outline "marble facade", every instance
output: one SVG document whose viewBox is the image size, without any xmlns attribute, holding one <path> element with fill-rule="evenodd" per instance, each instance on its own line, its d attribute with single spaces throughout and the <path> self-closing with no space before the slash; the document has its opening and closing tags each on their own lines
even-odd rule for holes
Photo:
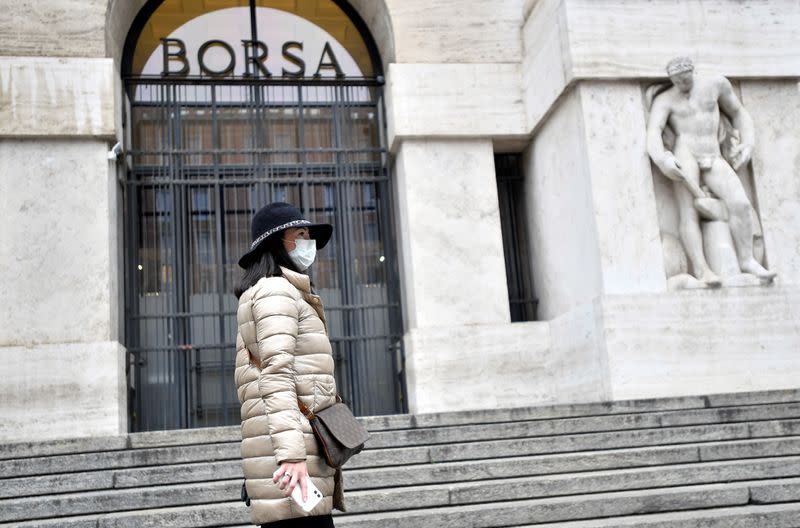
<svg viewBox="0 0 800 528">
<path fill-rule="evenodd" d="M 532 2 L 530 16 L 548 18 L 550 23 L 529 17 L 524 30 L 527 56 L 523 64 L 526 79 L 547 77 L 545 92 L 524 85 L 532 141 L 525 154 L 531 199 L 532 247 L 540 246 L 532 266 L 542 307 L 553 328 L 563 320 L 582 335 L 570 347 L 595 350 L 603 369 L 602 397 L 610 399 L 791 387 L 797 384 L 800 337 L 797 326 L 796 234 L 800 228 L 795 190 L 800 168 L 796 153 L 798 110 L 798 56 L 781 45 L 800 13 L 796 6 L 758 3 L 706 2 L 650 2 L 647 9 L 636 9 L 631 2 Z M 755 120 L 756 152 L 751 166 L 741 172 L 743 183 L 762 218 L 764 262 L 787 275 L 770 286 L 731 288 L 727 291 L 670 292 L 661 246 L 673 236 L 677 217 L 662 175 L 654 173 L 645 154 L 646 87 L 667 77 L 655 67 L 680 54 L 688 54 L 706 70 L 734 79 L 738 95 Z M 576 213 L 566 214 L 547 199 L 557 194 L 557 173 L 563 174 L 575 203 L 584 204 L 582 231 L 572 228 L 573 237 L 555 233 L 546 226 L 576 223 Z M 566 275 L 586 286 L 581 296 L 567 286 L 553 287 L 551 278 L 565 273 L 560 262 L 589 250 L 598 258 Z M 761 33 L 766 26 L 776 29 L 764 40 Z M 783 237 L 777 247 L 768 240 L 776 236 Z M 757 85 L 760 97 L 747 94 Z M 552 347 L 559 346 L 552 330 Z M 735 43 L 723 35 L 736 35 Z"/>
<path fill-rule="evenodd" d="M 800 118 L 800 60 L 795 43 L 800 7 L 792 0 L 741 2 L 730 0 L 481 0 L 430 2 L 419 0 L 353 0 L 353 4 L 375 36 L 386 72 L 388 142 L 392 152 L 404 307 L 407 385 L 411 413 L 797 387 L 800 371 Z M 125 351 L 119 329 L 122 315 L 119 187 L 115 165 L 105 158 L 109 146 L 120 139 L 119 64 L 125 35 L 144 0 L 59 0 L 28 10 L 25 3 L 9 3 L 0 31 L 0 202 L 5 213 L 0 269 L 16 279 L 2 283 L 3 324 L 0 329 L 1 440 L 114 434 L 126 430 Z M 662 240 L 675 218 L 645 151 L 646 86 L 665 77 L 663 64 L 678 54 L 690 55 L 700 70 L 731 78 L 754 121 L 757 140 L 747 178 L 760 214 L 766 263 L 781 274 L 771 286 L 676 292 L 668 290 Z M 541 321 L 510 323 L 493 156 L 498 151 L 523 152 L 531 272 Z M 30 366 L 37 363 L 54 370 L 40 378 Z M 56 396 L 67 413 L 47 407 Z M 37 310 L 9 308 L 36 302 Z M 38 274 L 25 271 L 38 262 Z"/>
</svg>

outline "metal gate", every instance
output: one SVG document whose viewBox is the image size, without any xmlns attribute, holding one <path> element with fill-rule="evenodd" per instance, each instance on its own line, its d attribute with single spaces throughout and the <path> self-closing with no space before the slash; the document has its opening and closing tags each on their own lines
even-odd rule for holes
<svg viewBox="0 0 800 528">
<path fill-rule="evenodd" d="M 297 204 L 311 220 L 334 224 L 333 241 L 320 253 L 312 269 L 312 281 L 325 302 L 339 391 L 358 416 L 406 412 L 398 273 L 381 83 L 375 81 L 319 79 L 297 80 L 187 80 L 134 78 L 126 80 L 128 167 L 125 189 L 125 265 L 126 342 L 128 353 L 132 431 L 202 427 L 239 423 L 239 405 L 233 382 L 237 301 L 232 292 L 241 275 L 236 260 L 250 245 L 250 218 L 257 209 L 274 200 Z"/>
</svg>

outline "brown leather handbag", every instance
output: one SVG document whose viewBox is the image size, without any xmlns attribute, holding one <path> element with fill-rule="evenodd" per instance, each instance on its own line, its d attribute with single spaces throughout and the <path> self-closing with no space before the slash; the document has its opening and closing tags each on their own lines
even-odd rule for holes
<svg viewBox="0 0 800 528">
<path fill-rule="evenodd" d="M 313 413 L 298 398 L 298 405 L 301 411 L 305 415 L 312 427 L 313 431 L 327 462 L 330 467 L 339 468 L 350 458 L 361 451 L 369 437 L 369 433 L 355 417 L 347 405 L 343 403 L 339 395 L 337 393 L 337 402 L 326 408 Z"/>
</svg>

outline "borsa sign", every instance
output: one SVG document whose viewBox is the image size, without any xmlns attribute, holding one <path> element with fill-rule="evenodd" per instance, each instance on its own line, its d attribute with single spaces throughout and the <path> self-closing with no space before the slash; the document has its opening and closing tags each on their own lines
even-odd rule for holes
<svg viewBox="0 0 800 528">
<path fill-rule="evenodd" d="M 193 69 L 190 61 L 194 59 L 201 74 L 222 77 L 240 73 L 244 76 L 272 77 L 274 72 L 270 71 L 267 62 L 270 57 L 270 49 L 263 41 L 241 40 L 243 69 L 239 72 L 237 66 L 237 54 L 232 45 L 222 40 L 212 38 L 199 46 L 196 57 L 189 57 L 185 42 L 177 38 L 165 38 L 161 40 L 163 60 L 161 76 L 187 76 Z M 303 42 L 289 41 L 282 44 L 280 54 L 283 62 L 279 75 L 286 77 L 305 77 L 309 60 L 314 72 L 313 77 L 321 77 L 324 72 L 330 72 L 337 77 L 344 77 L 345 74 L 329 42 L 325 42 L 319 57 L 305 57 Z M 214 54 L 214 63 L 209 63 L 208 56 Z"/>
<path fill-rule="evenodd" d="M 362 77 L 363 73 L 350 51 L 332 35 L 316 24 L 292 13 L 271 8 L 257 8 L 254 32 L 249 9 L 244 7 L 215 10 L 191 19 L 162 37 L 152 51 L 139 74 L 172 77 L 192 76 L 223 77 L 236 76 L 265 78 L 272 77 Z"/>
</svg>

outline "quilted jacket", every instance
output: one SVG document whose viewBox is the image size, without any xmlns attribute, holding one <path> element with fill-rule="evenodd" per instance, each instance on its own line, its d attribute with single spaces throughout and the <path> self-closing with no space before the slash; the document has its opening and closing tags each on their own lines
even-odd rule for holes
<svg viewBox="0 0 800 528">
<path fill-rule="evenodd" d="M 282 268 L 282 277 L 264 277 L 240 296 L 237 314 L 238 327 L 235 378 L 239 400 L 241 404 L 242 464 L 247 492 L 251 500 L 250 509 L 251 521 L 256 525 L 298 517 L 330 514 L 333 508 L 344 511 L 342 473 L 328 465 L 320 452 L 309 422 L 298 409 L 297 397 L 312 411 L 325 408 L 335 403 L 337 391 L 334 376 L 334 364 L 321 299 L 312 293 L 308 276 Z M 325 497 L 310 513 L 304 512 L 290 497 L 286 497 L 272 478 L 281 462 L 306 460 L 309 477 Z"/>
</svg>

